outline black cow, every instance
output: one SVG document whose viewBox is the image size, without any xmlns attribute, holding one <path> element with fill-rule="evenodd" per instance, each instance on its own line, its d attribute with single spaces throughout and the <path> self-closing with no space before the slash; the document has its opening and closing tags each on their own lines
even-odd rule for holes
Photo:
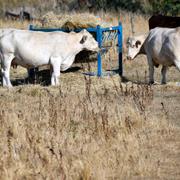
<svg viewBox="0 0 180 180">
<path fill-rule="evenodd" d="M 32 20 L 31 14 L 30 13 L 25 11 L 21 11 L 20 14 L 20 18 L 21 20 L 25 20 L 29 21 Z"/>
<path fill-rule="evenodd" d="M 7 19 L 16 20 L 21 20 L 21 21 L 25 20 L 29 21 L 32 20 L 31 14 L 30 13 L 25 11 L 21 11 L 20 14 L 16 14 L 8 11 L 5 12 L 5 16 Z"/>
<path fill-rule="evenodd" d="M 180 17 L 167 16 L 159 15 L 153 15 L 149 20 L 149 29 L 152 29 L 156 27 L 165 27 L 172 28 L 179 27 L 180 25 Z"/>
<path fill-rule="evenodd" d="M 7 19 L 16 20 L 20 18 L 20 15 L 18 14 L 13 13 L 8 11 L 6 11 L 5 14 L 5 16 Z"/>
</svg>

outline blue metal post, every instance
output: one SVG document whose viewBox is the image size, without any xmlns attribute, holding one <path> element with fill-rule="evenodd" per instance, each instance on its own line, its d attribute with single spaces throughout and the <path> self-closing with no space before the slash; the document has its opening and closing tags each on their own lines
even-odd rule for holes
<svg viewBox="0 0 180 180">
<path fill-rule="evenodd" d="M 29 26 L 29 30 L 32 30 L 33 29 L 33 25 L 31 23 Z"/>
<path fill-rule="evenodd" d="M 122 76 L 123 74 L 123 69 L 122 54 L 122 26 L 121 22 L 119 22 L 118 33 L 118 56 L 119 60 L 118 58 L 119 64 L 119 75 Z"/>
<path fill-rule="evenodd" d="M 102 65 L 101 56 L 101 52 L 98 52 L 97 59 L 98 59 L 97 76 L 101 77 L 102 75 Z M 98 42 L 99 47 L 101 50 L 102 42 L 102 31 L 100 25 L 98 25 L 97 28 L 97 37 L 96 38 Z"/>
</svg>

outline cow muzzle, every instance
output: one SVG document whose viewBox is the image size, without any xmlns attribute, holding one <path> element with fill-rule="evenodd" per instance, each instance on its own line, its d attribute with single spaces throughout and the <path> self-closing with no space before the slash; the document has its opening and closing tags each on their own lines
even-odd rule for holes
<svg viewBox="0 0 180 180">
<path fill-rule="evenodd" d="M 130 56 L 127 56 L 128 61 L 129 60 L 133 60 L 134 59 Z"/>
<path fill-rule="evenodd" d="M 91 50 L 92 51 L 96 53 L 98 53 L 100 50 L 100 48 L 98 47 Z"/>
<path fill-rule="evenodd" d="M 98 52 L 100 51 L 100 48 L 98 47 L 93 51 Z"/>
</svg>

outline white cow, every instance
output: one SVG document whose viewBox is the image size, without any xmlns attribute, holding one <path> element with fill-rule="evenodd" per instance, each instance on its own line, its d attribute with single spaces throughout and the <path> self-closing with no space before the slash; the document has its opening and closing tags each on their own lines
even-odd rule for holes
<svg viewBox="0 0 180 180">
<path fill-rule="evenodd" d="M 93 51 L 98 51 L 98 44 L 93 37 L 88 31 L 84 30 L 78 33 L 53 32 L 39 32 L 24 30 L 11 30 L 10 32 L 0 37 L 0 48 L 2 67 L 2 80 L 3 86 L 11 87 L 10 77 L 9 73 L 11 63 L 14 58 L 16 59 L 16 63 L 22 66 L 27 68 L 32 67 L 37 67 L 42 65 L 51 64 L 53 71 L 51 77 L 51 85 L 58 85 L 59 83 L 60 70 L 64 71 L 70 67 L 74 61 L 76 54 L 80 52 L 81 50 L 85 49 Z"/>
<path fill-rule="evenodd" d="M 0 29 L 0 38 L 5 35 L 6 35 L 12 31 L 12 30 L 16 30 L 11 28 L 7 28 L 5 29 Z M 14 58 L 11 64 L 11 65 L 13 68 L 17 68 L 17 62 L 16 64 L 15 60 Z"/>
<path fill-rule="evenodd" d="M 161 83 L 164 84 L 166 83 L 166 75 L 167 67 L 170 66 L 175 65 L 180 72 L 180 27 L 177 28 L 157 28 L 150 30 L 148 34 L 143 35 L 130 38 L 128 38 L 127 43 L 128 50 L 127 57 L 129 59 L 133 59 L 139 54 L 146 54 L 147 56 L 149 67 L 149 83 L 152 84 L 154 83 L 154 66 L 156 66 L 157 67 L 160 63 L 162 66 L 162 71 L 161 69 L 162 78 Z"/>
</svg>

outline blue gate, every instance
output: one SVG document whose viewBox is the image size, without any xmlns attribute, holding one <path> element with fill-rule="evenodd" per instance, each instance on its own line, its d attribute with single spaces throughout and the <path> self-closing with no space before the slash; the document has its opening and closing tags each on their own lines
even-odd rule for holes
<svg viewBox="0 0 180 180">
<path fill-rule="evenodd" d="M 117 73 L 121 76 L 123 75 L 123 71 L 122 54 L 122 25 L 120 22 L 118 26 L 103 28 L 99 25 L 97 27 L 93 28 L 87 28 L 86 30 L 91 33 L 95 33 L 97 42 L 98 42 L 100 50 L 97 55 L 97 72 L 94 72 L 84 73 L 92 76 L 96 75 L 100 77 L 109 73 L 109 70 L 107 73 L 102 71 L 102 55 L 104 51 L 108 48 L 103 45 L 104 41 L 108 40 L 110 39 L 115 41 L 116 38 L 118 38 L 117 42 L 118 50 L 118 67 L 115 71 L 114 69 L 113 72 Z M 70 30 L 61 28 L 40 28 L 33 25 L 29 25 L 29 30 L 34 31 L 39 31 L 48 32 L 57 31 L 70 32 Z M 30 69 L 29 73 L 30 77 L 35 71 L 34 69 Z M 78 32 L 82 30 L 83 29 L 76 29 L 73 31 Z"/>
</svg>

